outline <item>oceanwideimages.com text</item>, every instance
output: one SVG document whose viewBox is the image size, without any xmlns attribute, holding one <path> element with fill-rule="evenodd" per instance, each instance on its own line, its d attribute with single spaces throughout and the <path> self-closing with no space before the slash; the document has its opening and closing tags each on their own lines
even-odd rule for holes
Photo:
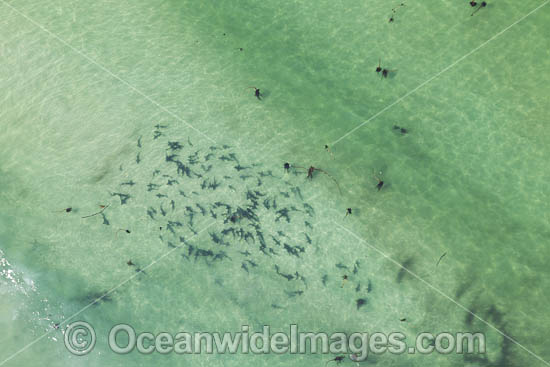
<svg viewBox="0 0 550 367">
<path fill-rule="evenodd" d="M 144 331 L 136 331 L 131 325 L 119 324 L 112 327 L 105 339 L 110 349 L 117 354 L 127 354 L 133 352 L 148 354 L 156 353 L 165 354 L 171 353 L 182 354 L 288 354 L 338 354 L 349 355 L 352 360 L 365 361 L 370 353 L 379 355 L 384 353 L 401 354 L 429 354 L 433 353 L 446 354 L 485 354 L 485 336 L 481 333 L 442 333 L 434 334 L 427 332 L 418 334 L 412 344 L 407 343 L 407 337 L 402 332 L 384 333 L 351 332 L 353 333 L 336 332 L 332 333 L 299 331 L 298 325 L 292 324 L 286 332 L 274 331 L 267 325 L 263 326 L 262 330 L 254 331 L 247 325 L 243 325 L 238 332 L 164 332 L 155 333 Z M 76 355 L 88 354 L 95 346 L 97 337 L 92 326 L 84 321 L 70 323 L 64 331 L 65 345 L 70 352 Z"/>
</svg>

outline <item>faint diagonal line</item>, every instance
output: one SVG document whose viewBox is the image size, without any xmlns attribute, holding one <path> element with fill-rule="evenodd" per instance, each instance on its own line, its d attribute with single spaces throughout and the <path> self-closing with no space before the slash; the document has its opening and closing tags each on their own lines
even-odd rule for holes
<svg viewBox="0 0 550 367">
<path fill-rule="evenodd" d="M 120 77 L 84 53 L 75 48 L 56 34 L 52 32 L 30 17 L 20 11 L 4 0 L 0 0 L 5 5 L 24 18 L 51 36 L 76 53 L 83 57 L 91 63 L 110 75 L 111 76 L 125 85 L 148 101 L 162 110 L 177 120 L 183 123 L 207 139 L 216 144 L 216 141 L 200 130 L 196 128 L 162 105 L 131 84 Z"/>
<path fill-rule="evenodd" d="M 186 245 L 182 244 L 173 248 L 169 251 L 154 260 L 148 265 L 143 268 L 141 272 L 138 272 L 133 275 L 109 290 L 100 297 L 96 299 L 60 323 L 59 322 L 59 326 L 62 326 L 104 298 L 137 276 L 142 272 L 154 265 L 170 254 L 174 251 Z M 55 331 L 55 328 L 50 331 L 45 333 L 28 344 L 1 362 L 0 363 L 0 367 L 6 363 L 42 339 L 51 333 Z M 198 236 L 207 229 L 216 223 L 215 221 L 209 224 L 205 227 L 199 231 L 188 240 L 191 240 Z"/>
<path fill-rule="evenodd" d="M 374 250 L 393 263 L 423 283 L 430 288 L 456 305 L 460 308 L 479 320 L 486 325 L 497 332 L 505 338 L 512 342 L 534 357 L 548 366 L 550 366 L 550 363 L 545 360 L 521 344 L 517 341 L 500 330 L 487 321 L 480 317 L 464 306 L 456 301 L 445 293 L 428 282 L 409 269 L 380 250 L 376 247 L 370 244 L 365 240 L 357 235 L 353 232 L 335 221 L 332 222 L 361 242 L 365 243 L 370 248 Z"/>
<path fill-rule="evenodd" d="M 503 34 L 511 28 L 525 19 L 549 3 L 550 0 L 547 0 L 542 4 L 499 32 L 483 43 L 469 52 L 422 83 L 401 97 L 372 116 L 367 120 L 357 126 L 330 144 L 333 146 L 353 133 L 386 111 L 390 109 L 412 94 L 444 73 L 452 68 L 465 59 Z"/>
</svg>

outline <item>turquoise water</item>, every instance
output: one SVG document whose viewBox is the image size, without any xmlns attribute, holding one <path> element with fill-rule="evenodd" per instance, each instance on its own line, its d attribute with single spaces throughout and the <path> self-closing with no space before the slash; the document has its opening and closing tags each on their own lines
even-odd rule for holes
<svg viewBox="0 0 550 367">
<path fill-rule="evenodd" d="M 483 331 L 487 337 L 487 355 L 478 359 L 455 355 L 374 355 L 361 364 L 383 366 L 541 366 L 545 363 L 460 307 L 464 307 L 541 358 L 550 360 L 544 337 L 550 321 L 547 309 L 550 287 L 546 262 L 550 233 L 548 168 L 549 139 L 547 103 L 550 92 L 550 11 L 543 1 L 493 2 L 472 17 L 468 2 L 407 2 L 388 24 L 393 4 L 378 1 L 301 3 L 156 1 L 76 2 L 22 0 L 1 2 L 1 63 L 0 206 L 1 312 L 0 363 L 5 366 L 206 365 L 317 365 L 331 358 L 319 355 L 116 355 L 108 349 L 104 337 L 114 324 L 125 322 L 142 331 L 238 331 L 243 324 L 286 330 L 292 322 L 310 331 L 401 331 L 411 338 L 419 332 Z M 109 296 L 76 316 L 93 324 L 99 337 L 95 350 L 85 357 L 71 356 L 63 345 L 63 335 L 51 326 L 74 315 L 113 287 Z M 258 201 L 255 211 L 267 247 L 263 249 L 255 228 L 253 240 L 220 234 L 229 228 L 249 228 L 250 219 L 224 223 L 224 206 L 245 207 Z M 322 168 L 339 182 L 318 171 L 311 182 L 301 170 L 284 173 L 282 162 Z M 397 70 L 384 80 L 373 71 L 381 58 L 383 67 Z M 165 157 L 173 153 L 193 171 L 188 175 Z M 262 102 L 255 99 L 249 86 L 260 87 L 265 96 Z M 385 185 L 378 193 L 373 172 L 383 177 Z M 110 205 L 102 215 L 81 219 L 99 210 L 99 205 Z M 145 275 L 126 265 L 129 259 L 145 270 Z M 12 355 L 47 332 L 45 336 L 9 360 Z M 385 257 L 382 253 L 416 274 L 416 278 Z M 289 281 L 277 274 L 282 273 L 302 276 Z M 404 126 L 409 132 L 402 136 L 392 126 Z M 288 208 L 288 221 L 276 211 Z M 353 207 L 353 216 L 344 217 L 346 207 Z M 358 311 L 357 298 L 368 299 Z M 180 142 L 181 149 L 169 147 L 169 142 Z M 322 148 L 329 143 L 334 159 Z M 125 203 L 116 193 L 130 195 Z M 341 287 L 344 273 L 350 280 Z M 59 212 L 73 206 L 73 213 Z"/>
</svg>

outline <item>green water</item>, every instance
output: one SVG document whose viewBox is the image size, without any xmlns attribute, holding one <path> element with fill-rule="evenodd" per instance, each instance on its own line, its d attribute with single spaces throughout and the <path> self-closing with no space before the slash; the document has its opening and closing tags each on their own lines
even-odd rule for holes
<svg viewBox="0 0 550 367">
<path fill-rule="evenodd" d="M 108 350 L 105 338 L 112 325 L 124 322 L 141 331 L 238 331 L 243 324 L 286 330 L 292 322 L 310 331 L 401 331 L 411 338 L 419 332 L 485 331 L 488 355 L 476 360 L 459 355 L 374 355 L 361 364 L 383 366 L 543 366 L 543 362 L 466 312 L 461 305 L 544 360 L 550 360 L 545 334 L 550 322 L 547 310 L 550 287 L 546 259 L 550 254 L 550 194 L 548 166 L 550 71 L 550 7 L 544 6 L 513 26 L 543 1 L 495 1 L 472 17 L 469 2 L 407 2 L 388 24 L 393 4 L 380 1 L 353 2 L 178 1 L 82 2 L 21 0 L 0 2 L 1 120 L 0 149 L 0 323 L 0 363 L 5 366 L 248 365 L 315 366 L 331 358 L 319 355 L 118 355 Z M 199 212 L 220 202 L 234 207 L 249 205 L 248 190 L 259 191 L 257 214 L 268 246 L 277 253 L 262 253 L 256 233 L 254 241 L 225 236 L 228 246 L 215 243 L 210 237 L 231 226 L 219 212 L 217 219 Z M 105 299 L 76 316 L 93 324 L 99 337 L 95 350 L 85 357 L 71 356 L 64 346 L 62 333 L 51 328 L 132 276 Z M 285 174 L 281 165 L 287 161 L 299 166 L 319 166 L 338 181 L 342 194 L 330 177 L 320 172 L 309 182 L 301 170 Z M 195 152 L 199 163 L 188 166 L 203 177 L 181 175 L 165 155 L 176 153 L 185 163 Z M 189 253 L 190 246 L 228 255 L 216 261 Z M 381 57 L 383 66 L 397 70 L 384 80 L 374 71 Z M 279 217 L 270 200 L 290 209 L 289 220 Z M 274 238 L 305 250 L 294 255 L 275 243 Z M 130 259 L 142 268 L 163 257 L 140 275 L 125 263 Z M 287 280 L 277 274 L 275 264 L 283 274 L 299 273 L 304 279 Z M 373 172 L 382 173 L 385 185 L 378 193 Z M 249 86 L 258 86 L 264 94 L 263 102 L 255 99 Z M 108 203 L 105 215 L 82 219 Z M 383 256 L 381 252 L 424 280 L 417 279 Z M 51 332 L 8 361 L 12 355 L 47 332 Z M 172 153 L 167 143 L 178 141 L 184 147 Z M 392 125 L 404 126 L 409 132 L 401 136 Z M 194 220 L 190 229 L 188 207 L 194 207 Z M 169 221 L 185 223 L 170 232 Z M 124 205 L 116 192 L 131 195 Z M 330 143 L 334 159 L 322 148 Z M 345 218 L 345 208 L 353 207 L 353 215 Z M 358 311 L 357 298 L 368 299 Z M 209 189 L 215 177 L 220 186 Z M 350 280 L 341 287 L 344 273 Z M 445 298 L 426 283 L 452 298 Z M 72 206 L 73 213 L 58 212 Z"/>
</svg>

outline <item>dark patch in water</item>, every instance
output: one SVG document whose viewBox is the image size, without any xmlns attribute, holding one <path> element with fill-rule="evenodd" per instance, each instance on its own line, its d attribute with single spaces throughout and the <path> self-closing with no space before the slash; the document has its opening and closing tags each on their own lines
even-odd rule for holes
<svg viewBox="0 0 550 367">
<path fill-rule="evenodd" d="M 103 224 L 106 225 L 110 225 L 110 223 L 106 217 L 104 213 L 100 213 L 103 219 Z"/>
<path fill-rule="evenodd" d="M 401 264 L 402 266 L 399 271 L 396 279 L 397 283 L 401 283 L 404 279 L 408 272 L 406 269 L 410 269 L 414 263 L 414 259 L 411 257 L 407 259 Z"/>
<path fill-rule="evenodd" d="M 304 253 L 305 252 L 305 248 L 300 246 L 292 246 L 285 243 L 284 245 L 284 249 L 290 254 L 297 257 L 300 257 L 300 253 Z"/>
<path fill-rule="evenodd" d="M 301 290 L 297 290 L 299 291 L 294 291 L 288 292 L 290 291 L 285 291 L 285 292 L 288 296 L 290 298 L 302 295 L 305 292 Z"/>
<path fill-rule="evenodd" d="M 129 194 L 119 193 L 111 193 L 111 196 L 118 196 L 120 200 L 122 206 L 123 205 L 127 203 L 127 201 L 132 197 Z"/>
<path fill-rule="evenodd" d="M 290 274 L 286 274 L 281 272 L 279 266 L 275 264 L 275 267 L 274 265 L 277 274 L 282 277 L 289 281 L 294 279 L 294 276 Z"/>
<path fill-rule="evenodd" d="M 341 270 L 345 270 L 349 271 L 348 267 L 345 265 L 341 263 L 338 263 L 334 266 L 337 266 L 335 267 Z"/>
</svg>

